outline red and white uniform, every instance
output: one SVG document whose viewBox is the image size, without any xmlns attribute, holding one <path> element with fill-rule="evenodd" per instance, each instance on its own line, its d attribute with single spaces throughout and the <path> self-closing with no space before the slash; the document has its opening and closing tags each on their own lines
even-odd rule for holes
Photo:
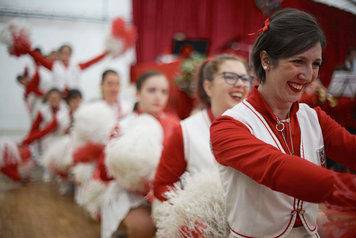
<svg viewBox="0 0 356 238">
<path fill-rule="evenodd" d="M 87 209 L 93 218 L 97 218 L 97 214 L 100 214 L 100 201 L 99 190 L 103 190 L 104 184 L 102 187 L 100 183 L 94 183 L 92 177 L 97 165 L 98 160 L 103 151 L 108 140 L 112 129 L 115 125 L 117 121 L 117 108 L 112 108 L 104 100 L 97 100 L 95 101 L 82 105 L 74 112 L 74 122 L 71 131 L 71 146 L 69 146 L 69 150 L 70 157 L 66 164 L 58 163 L 58 168 L 61 168 L 65 173 L 73 175 L 71 177 L 76 185 L 75 196 L 75 201 L 80 205 Z"/>
<path fill-rule="evenodd" d="M 290 114 L 290 123 L 292 134 L 292 142 L 289 133 L 289 126 L 285 121 L 286 142 L 276 128 L 276 117 L 257 89 L 256 87 L 244 102 L 234 107 L 215 120 L 211 127 L 211 143 L 216 160 L 220 163 L 219 170 L 223 187 L 225 191 L 228 220 L 231 230 L 231 234 L 236 237 L 287 237 L 293 227 L 302 226 L 310 236 L 317 236 L 316 220 L 317 205 L 313 204 L 332 199 L 332 192 L 334 181 L 333 172 L 320 167 L 326 156 L 330 157 L 352 169 L 356 169 L 356 161 L 354 157 L 356 150 L 356 136 L 352 136 L 343 128 L 318 108 L 312 109 L 303 104 L 293 103 Z M 294 156 L 285 153 L 291 146 L 293 142 Z"/>
<path fill-rule="evenodd" d="M 106 238 L 111 237 L 130 210 L 141 205 L 147 204 L 146 194 L 138 193 L 122 188 L 114 179 L 109 176 L 105 164 L 105 155 L 103 155 L 99 161 L 98 169 L 94 175 L 94 179 L 99 179 L 108 183 L 108 187 L 105 193 L 104 203 L 102 207 L 102 211 L 101 237 Z M 176 127 L 179 121 L 178 118 L 163 113 L 157 118 L 163 129 L 164 138 L 162 142 L 165 146 L 167 138 L 171 137 L 174 127 Z M 134 112 L 124 118 L 120 121 L 113 131 L 111 138 L 115 138 L 124 135 L 133 125 L 133 123 L 140 113 Z"/>
<path fill-rule="evenodd" d="M 67 65 L 60 61 L 54 61 L 51 71 L 53 72 L 53 77 L 54 87 L 57 88 L 62 91 L 65 91 L 65 89 L 79 89 L 80 87 L 80 80 L 79 82 L 80 76 L 81 70 L 82 70 L 79 65 L 71 62 Z"/>
<path fill-rule="evenodd" d="M 26 66 L 23 75 L 29 77 L 29 81 L 26 85 L 24 95 L 24 99 L 28 110 L 30 114 L 31 121 L 34 120 L 41 105 L 43 100 L 43 98 L 47 91 L 53 87 L 52 77 L 52 73 L 44 67 L 40 66 L 35 63 L 28 66 Z"/>
<path fill-rule="evenodd" d="M 35 51 L 31 51 L 30 54 L 36 62 L 38 62 L 45 67 L 50 70 L 53 74 L 53 87 L 57 88 L 65 93 L 70 89 L 80 89 L 80 75 L 81 71 L 87 68 L 103 59 L 109 52 L 105 52 L 94 58 L 84 63 L 75 64 L 75 63 L 64 64 L 62 61 L 51 61 L 42 56 L 39 52 Z"/>
<path fill-rule="evenodd" d="M 180 122 L 180 123 L 174 130 L 173 134 L 168 140 L 166 145 L 163 150 L 159 165 L 156 172 L 155 179 L 153 183 L 154 187 L 154 196 L 163 201 L 167 199 L 162 195 L 171 188 L 175 182 L 177 182 L 185 171 L 192 172 L 200 171 L 205 168 L 215 168 L 216 164 L 215 159 L 210 149 L 210 133 L 209 129 L 213 118 L 210 108 L 208 111 L 206 109 L 191 116 Z"/>
<path fill-rule="evenodd" d="M 125 102 L 122 98 L 118 98 L 120 99 L 115 103 L 111 105 L 108 104 L 110 108 L 114 111 L 115 114 L 117 119 L 119 119 L 123 118 L 128 115 L 128 114 L 132 112 L 133 105 L 130 103 L 126 101 Z"/>
<path fill-rule="evenodd" d="M 107 136 L 104 141 L 96 142 L 91 138 L 84 138 L 87 140 L 84 144 L 79 147 L 81 148 L 77 148 L 75 152 L 78 156 L 74 155 L 74 164 L 85 162 L 91 162 L 99 160 L 99 158 L 103 151 L 105 145 L 109 139 L 109 136 Z M 131 110 L 131 108 L 129 104 L 123 102 L 123 101 L 119 100 L 115 103 L 110 105 L 105 101 L 101 99 L 100 100 L 96 100 L 92 102 L 90 103 L 92 103 L 100 105 L 100 103 L 105 103 L 103 104 L 107 106 L 107 108 L 111 109 L 115 119 L 120 119 L 126 116 Z M 90 116 L 95 116 L 96 111 L 92 111 L 94 112 L 91 112 Z M 93 126 L 93 125 L 88 124 L 88 127 Z M 100 149 L 98 148 L 103 147 Z M 85 122 L 85 120 L 82 121 Z M 89 105 L 91 104 L 86 104 Z"/>
<path fill-rule="evenodd" d="M 30 144 L 36 141 L 39 141 L 39 153 L 41 153 L 41 148 L 48 148 L 55 139 L 64 134 L 65 130 L 69 127 L 70 123 L 70 118 L 69 111 L 67 107 L 64 103 L 61 103 L 59 107 L 55 109 L 51 108 L 48 104 L 43 104 L 39 110 L 35 119 L 32 124 L 31 129 L 29 133 L 22 143 L 25 144 Z"/>
</svg>

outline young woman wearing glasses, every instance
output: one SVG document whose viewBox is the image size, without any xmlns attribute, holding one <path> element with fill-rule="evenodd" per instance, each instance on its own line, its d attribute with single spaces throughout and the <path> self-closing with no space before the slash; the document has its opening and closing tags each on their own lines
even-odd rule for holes
<svg viewBox="0 0 356 238">
<path fill-rule="evenodd" d="M 162 201 L 166 200 L 164 193 L 174 186 L 172 185 L 178 181 L 181 175 L 186 171 L 198 170 L 207 167 L 215 166 L 215 160 L 209 146 L 209 127 L 214 118 L 220 115 L 225 111 L 243 100 L 248 94 L 250 90 L 250 78 L 247 73 L 244 61 L 236 56 L 230 55 L 219 55 L 213 59 L 204 63 L 201 67 L 199 74 L 198 85 L 198 95 L 200 100 L 205 107 L 205 109 L 185 119 L 176 127 L 172 137 L 168 141 L 163 151 L 154 181 L 154 194 L 158 199 Z"/>
<path fill-rule="evenodd" d="M 198 95 L 200 100 L 205 107 L 203 110 L 191 116 L 180 122 L 164 148 L 156 173 L 153 185 L 154 195 L 158 200 L 163 201 L 167 200 L 165 193 L 173 188 L 175 183 L 179 181 L 185 172 L 196 172 L 208 169 L 216 169 L 215 159 L 210 149 L 209 136 L 209 127 L 214 119 L 228 109 L 241 102 L 249 93 L 251 84 L 250 78 L 247 74 L 245 62 L 239 57 L 232 55 L 220 55 L 204 63 L 201 67 L 198 76 Z M 157 236 L 161 232 L 158 226 Z M 162 218 L 154 217 L 158 220 Z"/>
</svg>

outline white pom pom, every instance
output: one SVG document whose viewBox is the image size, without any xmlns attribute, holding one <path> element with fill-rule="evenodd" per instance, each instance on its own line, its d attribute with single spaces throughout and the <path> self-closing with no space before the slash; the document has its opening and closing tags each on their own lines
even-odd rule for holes
<svg viewBox="0 0 356 238">
<path fill-rule="evenodd" d="M 74 115 L 73 136 L 75 145 L 79 145 L 85 142 L 90 141 L 103 144 L 107 141 L 110 135 L 112 128 L 115 126 L 116 120 L 115 114 L 111 108 L 104 102 L 97 102 L 83 105 L 76 111 Z"/>
<path fill-rule="evenodd" d="M 124 47 L 124 43 L 122 39 L 116 38 L 111 35 L 108 35 L 105 41 L 105 46 L 106 50 L 108 50 L 113 57 L 117 57 L 122 54 L 125 48 Z"/>
<path fill-rule="evenodd" d="M 21 159 L 18 148 L 17 144 L 12 140 L 11 139 L 6 137 L 2 137 L 1 139 L 0 137 L 0 168 L 1 168 L 7 163 L 11 164 L 15 164 L 20 163 Z M 8 159 L 8 161 L 5 161 L 5 157 L 9 158 Z"/>
<path fill-rule="evenodd" d="M 67 172 L 67 171 L 73 160 L 72 155 L 72 145 L 71 147 L 72 140 L 70 136 L 66 135 L 59 138 L 55 141 L 53 143 L 50 147 L 45 150 L 42 157 L 43 157 L 42 162 L 44 167 L 53 172 Z"/>
<path fill-rule="evenodd" d="M 152 180 L 161 154 L 163 135 L 163 130 L 159 122 L 153 117 L 146 114 L 142 114 L 133 121 L 130 128 L 126 130 L 125 134 L 109 142 L 105 150 L 106 158 L 105 163 L 109 172 L 123 188 L 135 191 L 144 191 L 144 186 L 143 181 L 148 182 Z"/>
<path fill-rule="evenodd" d="M 107 186 L 103 183 L 97 180 L 91 179 L 87 183 L 83 185 L 82 191 L 82 195 L 81 204 L 89 213 L 93 219 L 97 219 L 99 217 L 102 205 L 104 200 L 104 196 Z"/>
<path fill-rule="evenodd" d="M 92 177 L 94 172 L 95 172 L 96 166 L 96 162 L 92 163 L 79 163 L 71 169 L 71 173 L 73 177 L 74 183 L 77 185 L 82 185 L 89 181 Z"/>
<path fill-rule="evenodd" d="M 175 189 L 166 193 L 168 200 L 164 202 L 160 203 L 155 202 L 153 208 L 153 215 L 157 228 L 156 237 L 192 237 L 192 231 L 198 231 L 205 237 L 228 237 L 230 232 L 225 213 L 224 198 L 219 176 L 217 171 L 207 169 L 194 174 L 185 174 L 182 179 L 183 189 L 181 188 L 181 184 L 176 184 Z M 185 231 L 186 236 L 182 236 Z"/>
</svg>

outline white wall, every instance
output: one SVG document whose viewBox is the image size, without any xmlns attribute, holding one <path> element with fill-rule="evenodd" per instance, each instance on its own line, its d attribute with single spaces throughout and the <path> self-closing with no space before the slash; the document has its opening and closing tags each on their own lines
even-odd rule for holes
<svg viewBox="0 0 356 238">
<path fill-rule="evenodd" d="M 110 24 L 110 20 L 118 16 L 122 17 L 127 21 L 131 21 L 131 0 L 78 0 L 74 1 L 68 0 L 55 1 L 37 0 L 25 1 L 27 0 L 0 0 L 0 9 L 5 13 L 10 10 L 23 11 L 27 13 L 33 13 L 40 12 L 49 17 L 41 18 L 36 18 L 36 16 L 26 17 L 17 14 L 16 19 L 23 21 L 30 26 L 31 32 L 31 38 L 34 47 L 40 47 L 44 53 L 49 53 L 51 50 L 56 49 L 63 43 L 69 43 L 73 48 L 72 61 L 79 63 L 91 58 L 103 52 L 104 48 L 104 40 L 109 31 Z M 6 46 L 0 43 L 0 136 L 8 136 L 18 139 L 24 136 L 30 125 L 29 118 L 23 100 L 23 89 L 16 81 L 16 75 L 21 72 L 26 64 L 32 60 L 29 56 L 15 57 L 8 54 Z M 129 67 L 135 58 L 133 49 L 118 58 L 112 59 L 107 58 L 99 63 L 94 65 L 82 73 L 81 78 L 82 87 L 85 101 L 100 96 L 99 87 L 101 73 L 108 68 L 113 68 L 119 72 L 123 81 L 124 86 L 128 86 L 129 82 Z M 4 28 L 5 24 L 10 20 L 14 18 L 0 12 L 0 31 Z M 80 17 L 94 19 L 105 19 L 94 22 L 80 20 Z M 59 20 L 52 16 L 70 16 L 70 20 Z"/>
</svg>

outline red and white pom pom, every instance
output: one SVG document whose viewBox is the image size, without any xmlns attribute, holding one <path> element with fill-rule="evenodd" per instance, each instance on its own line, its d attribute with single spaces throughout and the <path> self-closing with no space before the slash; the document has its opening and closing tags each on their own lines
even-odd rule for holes
<svg viewBox="0 0 356 238">
<path fill-rule="evenodd" d="M 153 178 L 158 164 L 162 149 L 163 131 L 162 127 L 158 121 L 154 117 L 147 114 L 142 114 L 131 122 L 130 128 L 127 129 L 125 134 L 110 141 L 106 147 L 105 152 L 106 157 L 105 164 L 108 169 L 109 174 L 113 176 L 121 187 L 132 191 L 145 193 L 147 189 L 147 185 Z"/>
<path fill-rule="evenodd" d="M 105 44 L 106 44 L 106 48 L 110 53 L 113 57 L 117 57 L 125 53 L 125 51 L 134 46 L 134 44 L 136 37 L 136 32 L 135 28 L 131 25 L 126 23 L 125 22 L 122 18 L 116 18 L 112 21 L 111 26 L 111 30 L 110 34 L 107 38 Z"/>
<path fill-rule="evenodd" d="M 29 178 L 31 175 L 32 169 L 36 166 L 33 160 L 31 160 L 32 153 L 28 145 L 22 146 L 23 147 L 18 146 L 15 142 L 8 138 L 1 138 L 0 143 L 0 168 L 4 174 L 15 181 L 22 179 Z"/>
<path fill-rule="evenodd" d="M 8 138 L 4 137 L 0 139 L 0 168 L 7 166 L 5 165 L 18 164 L 21 162 L 21 158 L 17 144 L 12 140 Z"/>
<path fill-rule="evenodd" d="M 175 189 L 169 191 L 165 194 L 168 200 L 163 202 L 154 201 L 152 215 L 156 225 L 157 229 L 156 235 L 158 238 L 163 237 L 178 237 L 182 238 L 189 237 L 228 237 L 230 232 L 225 212 L 225 204 L 224 197 L 219 175 L 217 170 L 207 169 L 193 173 L 187 173 L 182 176 L 181 181 L 175 184 Z"/>
<path fill-rule="evenodd" d="M 319 224 L 319 233 L 323 235 L 323 237 L 328 238 L 338 237 L 343 238 L 356 237 L 356 185 L 356 179 L 354 178 L 346 183 L 341 180 L 336 174 L 333 174 L 336 181 L 333 194 L 339 201 L 341 205 L 334 205 L 329 203 L 325 203 L 326 207 L 322 207 L 322 211 L 324 212 L 327 218 L 323 224 Z"/>
<path fill-rule="evenodd" d="M 14 20 L 12 20 L 6 24 L 4 28 L 0 33 L 0 42 L 1 42 L 7 46 L 9 53 L 13 55 L 18 56 L 25 54 L 29 52 L 31 48 L 30 31 L 28 26 L 25 24 L 21 22 Z"/>
<path fill-rule="evenodd" d="M 32 154 L 27 152 L 29 151 L 23 152 L 28 155 L 27 159 L 26 156 L 24 159 L 23 155 L 21 155 L 22 159 L 22 163 L 18 166 L 18 171 L 22 179 L 30 179 L 33 170 L 37 165 L 31 158 L 30 160 L 31 155 Z M 23 147 L 19 149 L 22 150 L 27 150 L 30 148 L 25 148 Z M 23 154 L 22 152 L 19 153 Z"/>
</svg>

